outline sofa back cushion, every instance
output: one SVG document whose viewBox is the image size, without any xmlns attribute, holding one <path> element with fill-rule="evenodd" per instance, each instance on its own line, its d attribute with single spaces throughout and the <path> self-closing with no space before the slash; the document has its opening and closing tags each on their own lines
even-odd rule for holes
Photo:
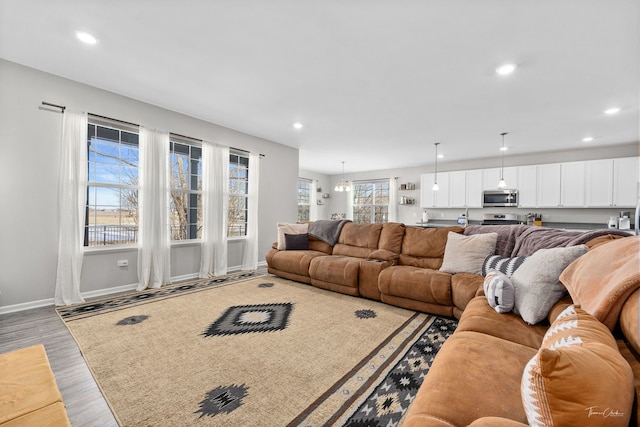
<svg viewBox="0 0 640 427">
<path fill-rule="evenodd" d="M 374 251 L 378 248 L 378 244 L 382 230 L 384 224 L 358 224 L 351 222 L 343 226 L 338 242 L 333 249 L 333 255 L 351 256 L 365 259 Z"/>
<path fill-rule="evenodd" d="M 384 223 L 383 226 L 378 244 L 378 249 L 383 249 L 397 254 L 401 253 L 401 249 L 405 231 L 405 225 L 401 223 L 388 222 L 390 223 Z"/>
<path fill-rule="evenodd" d="M 454 227 L 430 228 L 425 229 L 414 227 L 406 227 L 398 264 L 438 270 L 442 264 L 447 238 L 449 232 L 462 233 L 464 229 L 455 225 Z"/>
<path fill-rule="evenodd" d="M 313 236 L 309 235 L 309 249 L 314 251 L 323 252 L 329 255 L 333 254 L 332 253 L 333 247 L 327 243 Z"/>
</svg>

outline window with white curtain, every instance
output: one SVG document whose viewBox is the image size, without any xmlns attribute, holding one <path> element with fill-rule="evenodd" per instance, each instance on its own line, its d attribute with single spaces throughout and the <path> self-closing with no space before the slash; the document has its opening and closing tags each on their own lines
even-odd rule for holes
<svg viewBox="0 0 640 427">
<path fill-rule="evenodd" d="M 310 219 L 311 198 L 312 180 L 303 178 L 298 178 L 297 185 L 297 194 L 298 206 L 297 221 L 300 222 L 309 221 Z"/>
<path fill-rule="evenodd" d="M 132 244 L 137 242 L 138 228 L 138 170 L 139 154 L 137 129 L 122 127 L 112 124 L 98 123 L 90 121 L 88 127 L 88 179 L 84 242 L 84 246 L 98 246 Z"/>
<path fill-rule="evenodd" d="M 362 181 L 353 182 L 353 221 L 357 223 L 382 223 L 388 221 L 389 203 L 390 190 L 389 185 L 389 179 L 384 180 Z"/>
<path fill-rule="evenodd" d="M 229 200 L 228 223 L 228 237 L 234 237 L 245 236 L 247 232 L 248 202 L 249 156 L 237 152 L 231 152 L 229 158 Z"/>
<path fill-rule="evenodd" d="M 170 185 L 171 189 L 170 206 L 170 212 L 171 236 L 172 240 L 188 240 L 201 238 L 202 228 L 202 149 L 200 145 L 196 145 L 172 135 L 170 145 Z"/>
</svg>

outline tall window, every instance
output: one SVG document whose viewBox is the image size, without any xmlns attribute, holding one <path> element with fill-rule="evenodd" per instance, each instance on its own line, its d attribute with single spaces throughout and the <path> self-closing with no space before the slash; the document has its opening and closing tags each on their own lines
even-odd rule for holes
<svg viewBox="0 0 640 427">
<path fill-rule="evenodd" d="M 202 228 L 202 203 L 201 199 L 202 189 L 202 150 L 200 146 L 193 145 L 172 136 L 170 144 L 170 186 L 171 190 L 170 205 L 171 240 L 185 240 L 201 238 Z"/>
<path fill-rule="evenodd" d="M 88 180 L 84 246 L 94 246 L 136 243 L 138 231 L 138 164 L 139 160 L 138 133 L 128 129 L 94 123 L 89 123 L 88 130 Z"/>
<path fill-rule="evenodd" d="M 248 203 L 247 197 L 248 195 L 248 179 L 249 157 L 236 153 L 231 153 L 229 161 L 229 200 L 228 223 L 228 237 L 246 236 Z"/>
<path fill-rule="evenodd" d="M 357 223 L 382 223 L 388 221 L 389 189 L 389 180 L 378 180 L 367 182 L 353 182 L 353 221 Z"/>
<path fill-rule="evenodd" d="M 309 221 L 310 219 L 311 193 L 312 181 L 304 178 L 299 178 L 297 184 L 298 208 L 297 221 L 300 222 Z"/>
</svg>

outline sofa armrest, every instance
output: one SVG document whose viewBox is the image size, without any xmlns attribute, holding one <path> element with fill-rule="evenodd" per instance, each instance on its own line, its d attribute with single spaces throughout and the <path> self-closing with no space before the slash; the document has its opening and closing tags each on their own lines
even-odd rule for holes
<svg viewBox="0 0 640 427">
<path fill-rule="evenodd" d="M 368 256 L 367 260 L 372 261 L 390 261 L 395 265 L 399 257 L 399 254 L 388 250 L 382 249 L 377 249 Z"/>
<path fill-rule="evenodd" d="M 521 423 L 517 421 L 506 418 L 498 417 L 485 417 L 474 420 L 468 427 L 528 427 L 528 425 Z"/>
</svg>

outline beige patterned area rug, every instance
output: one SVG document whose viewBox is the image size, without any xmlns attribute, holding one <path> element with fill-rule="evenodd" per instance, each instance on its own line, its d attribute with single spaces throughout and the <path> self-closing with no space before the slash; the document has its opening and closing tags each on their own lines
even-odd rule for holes
<svg viewBox="0 0 640 427">
<path fill-rule="evenodd" d="M 59 313 L 78 343 L 83 355 L 120 423 L 125 426 L 318 426 L 325 425 L 376 426 L 397 425 L 411 402 L 438 349 L 455 328 L 455 321 L 417 313 L 370 300 L 343 295 L 275 277 L 248 274 L 207 281 L 200 280 L 60 309 Z"/>
</svg>

